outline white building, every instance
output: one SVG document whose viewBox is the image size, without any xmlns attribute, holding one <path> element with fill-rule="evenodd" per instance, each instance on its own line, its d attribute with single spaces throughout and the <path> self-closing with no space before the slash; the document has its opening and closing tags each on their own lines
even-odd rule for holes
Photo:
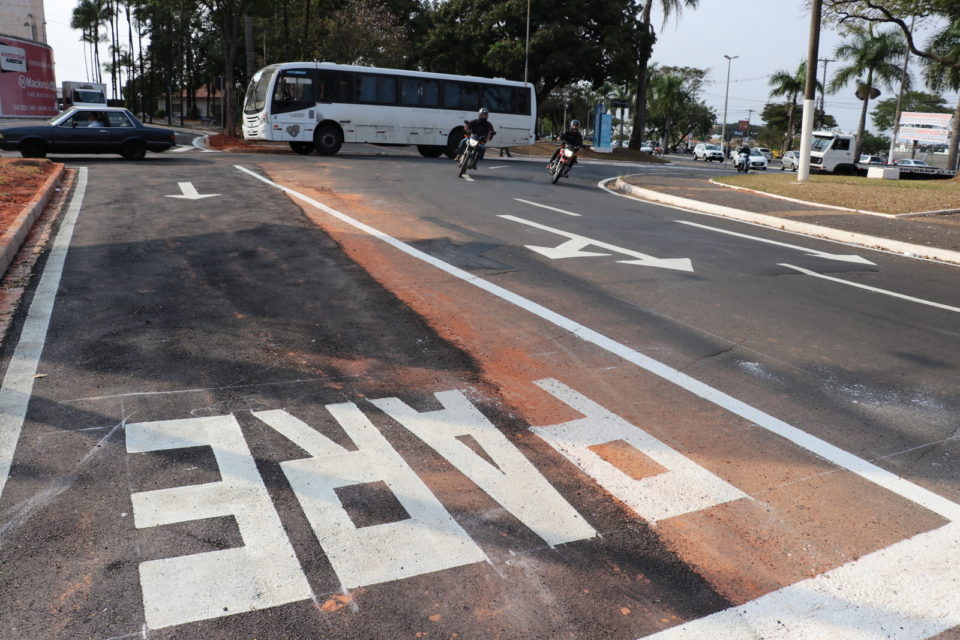
<svg viewBox="0 0 960 640">
<path fill-rule="evenodd" d="M 45 17 L 43 0 L 1 0 L 0 5 L 0 34 L 28 39 L 44 43 L 48 42 L 45 26 Z"/>
</svg>

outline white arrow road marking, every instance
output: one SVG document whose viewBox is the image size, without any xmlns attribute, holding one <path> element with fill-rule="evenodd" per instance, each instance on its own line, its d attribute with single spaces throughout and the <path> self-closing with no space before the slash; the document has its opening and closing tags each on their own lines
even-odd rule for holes
<svg viewBox="0 0 960 640">
<path fill-rule="evenodd" d="M 221 194 L 199 194 L 191 182 L 177 182 L 182 192 L 182 195 L 168 195 L 164 197 L 183 199 L 194 200 L 218 196 Z"/>
<path fill-rule="evenodd" d="M 721 233 L 784 247 L 801 251 L 810 256 L 846 262 L 862 264 L 875 265 L 876 264 L 858 255 L 852 254 L 847 255 L 835 254 L 811 249 L 799 246 L 740 233 L 726 230 L 693 222 L 679 220 L 675 220 L 675 222 Z"/>
<path fill-rule="evenodd" d="M 652 256 L 581 236 L 517 217 L 508 215 L 499 215 L 499 217 L 537 228 L 570 238 L 570 240 L 556 247 L 546 247 L 525 245 L 527 248 L 553 259 L 576 257 L 604 256 L 609 254 L 580 251 L 584 246 L 591 245 L 633 257 L 633 260 L 617 260 L 618 263 L 662 268 L 693 272 L 692 262 L 686 258 L 665 259 Z"/>
<path fill-rule="evenodd" d="M 467 174 L 462 175 L 463 179 L 469 182 L 475 182 L 475 180 Z"/>
<path fill-rule="evenodd" d="M 561 213 L 567 215 L 571 216 L 580 217 L 581 214 L 538 203 L 518 198 L 514 198 L 516 201 L 530 205 L 542 208 Z"/>
<path fill-rule="evenodd" d="M 926 300 L 891 291 L 848 281 L 834 277 L 824 275 L 807 269 L 784 263 L 778 263 L 778 266 L 790 268 L 807 275 L 863 289 L 906 300 L 946 310 L 960 313 L 960 308 Z"/>
</svg>

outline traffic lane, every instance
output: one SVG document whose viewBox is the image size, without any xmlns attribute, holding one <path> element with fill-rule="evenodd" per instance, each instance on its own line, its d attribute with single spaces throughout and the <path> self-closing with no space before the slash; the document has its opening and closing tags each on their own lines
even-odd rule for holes
<svg viewBox="0 0 960 640">
<path fill-rule="evenodd" d="M 431 206 L 443 193 L 432 180 L 425 194 L 407 188 L 403 198 L 414 198 L 411 209 L 429 224 L 420 225 L 400 216 L 395 195 L 388 215 L 377 215 L 377 208 L 387 201 L 388 163 L 376 165 L 377 181 L 369 186 L 371 206 L 363 211 L 368 221 L 455 265 L 495 279 L 578 320 L 591 323 L 628 344 L 654 345 L 672 366 L 703 368 L 718 387 L 734 391 L 773 411 L 791 415 L 829 439 L 871 459 L 882 456 L 911 457 L 906 452 L 951 451 L 950 436 L 956 428 L 957 402 L 949 373 L 957 368 L 954 313 L 812 279 L 775 265 L 786 258 L 775 245 L 758 244 L 755 249 L 739 238 L 729 247 L 721 234 L 702 232 L 703 256 L 725 251 L 733 261 L 740 254 L 767 256 L 753 277 L 717 269 L 704 270 L 699 256 L 692 261 L 702 269 L 694 274 L 615 263 L 617 257 L 592 257 L 549 261 L 522 245 L 556 246 L 566 239 L 511 223 L 505 228 L 495 214 L 510 201 L 490 189 L 479 199 L 463 198 L 464 187 L 457 188 L 457 204 Z M 632 217 L 611 236 L 657 238 L 661 248 L 676 241 L 675 235 L 636 217 L 633 203 L 617 205 L 618 199 L 601 197 L 595 202 L 611 202 Z M 943 266 L 923 262 L 900 261 L 912 270 L 904 278 L 909 282 L 944 279 Z M 590 229 L 575 229 L 596 236 L 597 216 L 572 218 L 544 210 L 526 217 L 555 216 Z M 350 164 L 344 174 L 350 201 L 361 188 L 362 165 Z M 915 467 L 912 471 L 937 483 L 952 477 L 939 463 Z M 504 182 L 523 185 L 527 198 L 537 187 L 516 179 Z M 839 263 L 838 270 L 858 270 L 862 267 Z M 332 164 L 325 169 L 325 179 L 337 172 Z M 807 257 L 812 269 L 820 258 Z M 770 384 L 781 391 L 771 395 Z"/>
<path fill-rule="evenodd" d="M 474 359 L 430 331 L 417 316 L 372 280 L 288 200 L 255 184 L 238 183 L 227 164 L 220 167 L 220 203 L 167 198 L 184 176 L 176 172 L 137 173 L 137 166 L 93 168 L 66 264 L 23 431 L 0 507 L 4 514 L 1 590 L 5 636 L 76 637 L 236 638 L 240 635 L 355 638 L 396 637 L 416 631 L 466 637 L 582 637 L 598 631 L 608 638 L 637 638 L 680 620 L 700 617 L 729 604 L 678 560 L 651 531 L 542 442 L 527 437 L 526 427 L 479 378 Z M 311 444 L 278 431 L 277 414 L 302 420 L 347 458 L 373 430 L 383 435 L 381 452 L 399 451 L 390 464 L 353 464 L 369 474 L 406 469 L 421 479 L 487 559 L 347 590 L 328 538 L 319 543 L 314 531 L 325 519 L 311 518 L 285 464 L 309 457 Z M 561 545 L 547 529 L 501 507 L 459 463 L 449 462 L 364 399 L 397 397 L 421 411 L 440 407 L 434 392 L 462 390 L 496 428 L 501 449 L 516 449 L 539 470 L 514 483 L 514 500 L 541 475 L 590 523 L 589 531 Z M 377 481 L 339 497 L 359 529 L 405 520 Z M 223 495 L 214 511 L 199 498 L 229 478 L 244 479 L 241 496 Z M 332 418 L 331 405 L 358 407 L 374 425 L 359 435 L 355 425 Z M 207 554 L 233 551 L 242 544 L 252 555 L 213 571 Z M 244 571 L 253 571 L 262 587 L 244 600 Z M 270 536 L 267 555 L 253 553 L 265 534 Z M 355 548 L 354 558 L 377 554 L 377 548 Z M 157 491 L 166 492 L 163 503 L 150 504 Z"/>
<path fill-rule="evenodd" d="M 828 465 L 813 452 L 798 451 L 784 441 L 757 430 L 751 421 L 743 422 L 684 393 L 672 384 L 679 374 L 657 379 L 581 341 L 577 331 L 547 326 L 527 315 L 447 278 L 369 238 L 344 219 L 330 217 L 307 207 L 307 213 L 326 229 L 379 280 L 393 290 L 444 335 L 466 347 L 482 365 L 484 378 L 494 383 L 507 400 L 535 425 L 577 418 L 542 400 L 530 381 L 544 375 L 558 375 L 574 387 L 590 388 L 605 407 L 614 407 L 634 425 L 638 425 L 758 499 L 758 502 L 735 502 L 658 524 L 657 532 L 704 576 L 734 602 L 741 602 L 926 530 L 941 525 L 942 520 Z M 308 195 L 362 214 L 355 198 L 340 199 L 325 179 L 305 189 Z M 389 218 L 394 220 L 404 212 L 394 207 Z M 477 280 L 461 275 L 467 284 Z"/>
</svg>

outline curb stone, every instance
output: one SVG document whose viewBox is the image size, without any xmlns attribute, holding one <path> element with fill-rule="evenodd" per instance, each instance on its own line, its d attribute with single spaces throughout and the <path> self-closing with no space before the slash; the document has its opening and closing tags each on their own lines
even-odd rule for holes
<svg viewBox="0 0 960 640">
<path fill-rule="evenodd" d="M 780 218 L 667 194 L 631 185 L 621 178 L 617 178 L 615 185 L 618 190 L 637 198 L 674 206 L 702 213 L 710 214 L 815 237 L 838 241 L 873 249 L 878 249 L 911 257 L 915 257 L 955 264 L 960 264 L 960 252 L 836 229 L 819 225 Z"/>
<path fill-rule="evenodd" d="M 24 207 L 14 220 L 12 224 L 0 234 L 0 278 L 5 273 L 10 264 L 16 256 L 28 234 L 32 228 L 33 224 L 53 195 L 55 186 L 60 180 L 64 171 L 64 164 L 55 162 L 55 171 L 49 175 L 39 191 Z"/>
</svg>

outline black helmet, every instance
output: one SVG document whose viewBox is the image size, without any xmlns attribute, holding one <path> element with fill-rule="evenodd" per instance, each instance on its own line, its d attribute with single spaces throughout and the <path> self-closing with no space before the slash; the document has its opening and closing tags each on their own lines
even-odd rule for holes
<svg viewBox="0 0 960 640">
<path fill-rule="evenodd" d="M 482 107 L 479 111 L 478 113 L 478 117 L 488 116 L 489 112 L 489 111 L 486 107 Z"/>
<path fill-rule="evenodd" d="M 578 128 L 580 125 L 580 121 L 576 119 L 575 119 L 570 122 L 570 127 L 573 128 Z"/>
</svg>

